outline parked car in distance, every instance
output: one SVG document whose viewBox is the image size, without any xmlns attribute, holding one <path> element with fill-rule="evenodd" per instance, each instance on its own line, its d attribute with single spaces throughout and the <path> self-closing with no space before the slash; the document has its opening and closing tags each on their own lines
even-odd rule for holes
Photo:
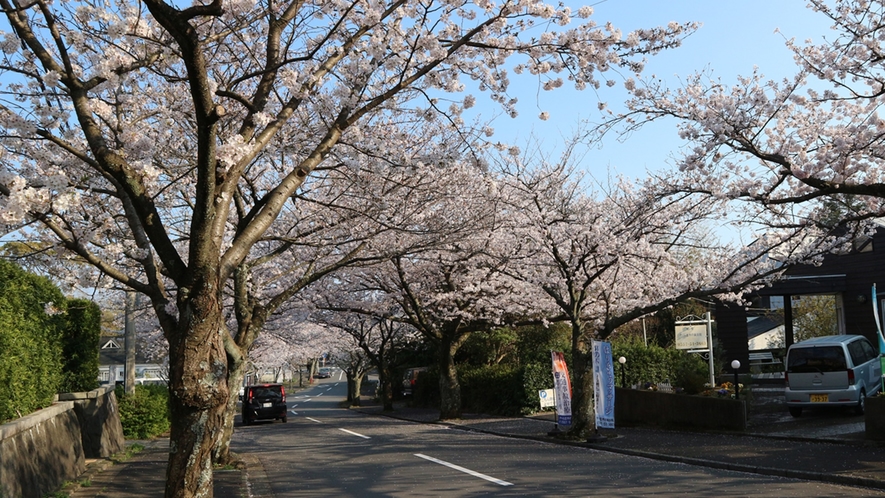
<svg viewBox="0 0 885 498">
<path fill-rule="evenodd" d="M 418 377 L 420 373 L 425 371 L 428 369 L 425 367 L 420 367 L 416 368 L 411 368 L 407 369 L 404 373 L 402 384 L 402 393 L 404 396 L 408 396 L 412 394 Z"/>
<path fill-rule="evenodd" d="M 286 402 L 285 389 L 282 384 L 258 384 L 244 387 L 244 392 L 242 406 L 242 420 L 244 425 L 249 425 L 257 420 L 273 419 L 280 419 L 283 423 L 287 422 L 287 407 Z"/>
<path fill-rule="evenodd" d="M 315 375 L 315 378 L 330 378 L 332 373 L 330 368 L 326 367 L 324 367 L 319 369 Z"/>
<path fill-rule="evenodd" d="M 871 344 L 865 337 L 858 335 L 834 335 L 814 338 L 794 344 L 788 349 L 785 362 L 785 400 L 790 413 L 795 417 L 801 416 L 803 408 L 813 407 L 842 406 L 854 407 L 857 414 L 863 414 L 865 407 L 865 398 L 880 391 L 882 387 L 881 366 L 878 354 Z"/>
</svg>

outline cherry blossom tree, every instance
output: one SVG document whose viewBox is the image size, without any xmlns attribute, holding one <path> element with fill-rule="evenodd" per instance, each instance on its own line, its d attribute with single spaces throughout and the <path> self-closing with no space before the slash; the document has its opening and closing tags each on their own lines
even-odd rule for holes
<svg viewBox="0 0 885 498">
<path fill-rule="evenodd" d="M 380 395 L 384 411 L 393 411 L 394 390 L 397 386 L 394 373 L 400 364 L 397 358 L 402 350 L 415 342 L 417 334 L 414 328 L 404 323 L 400 316 L 401 312 L 386 294 L 375 292 L 355 292 L 348 288 L 348 283 L 355 283 L 348 276 L 339 274 L 333 283 L 317 289 L 312 298 L 317 311 L 312 314 L 312 319 L 339 329 L 350 337 L 354 348 L 360 351 L 359 355 L 350 353 L 351 360 L 364 358 L 378 373 Z M 359 390 L 351 394 L 358 400 Z M 356 287 L 361 288 L 362 284 L 357 280 Z M 359 364 L 348 360 L 348 365 Z"/>
<path fill-rule="evenodd" d="M 559 161 L 544 161 L 542 157 L 503 156 L 496 167 L 503 173 L 500 188 L 510 229 L 503 231 L 512 237 L 511 245 L 519 245 L 521 257 L 515 258 L 505 272 L 545 294 L 554 308 L 546 308 L 546 320 L 565 321 L 571 326 L 573 383 L 573 424 L 570 431 L 577 436 L 587 436 L 595 430 L 590 340 L 604 340 L 621 325 L 690 298 L 718 295 L 725 299 L 738 299 L 741 293 L 781 270 L 791 254 L 805 250 L 804 238 L 763 238 L 753 247 L 733 247 L 705 234 L 709 222 L 720 219 L 723 201 L 709 196 L 669 193 L 669 186 L 650 182 L 638 186 L 622 180 L 604 189 L 595 188 L 587 179 L 575 174 L 570 164 L 573 148 L 568 148 Z M 770 256 L 776 251 L 784 257 L 777 259 Z"/>
<path fill-rule="evenodd" d="M 0 220 L 14 230 L 28 226 L 29 233 L 92 265 L 120 284 L 148 297 L 170 347 L 172 438 L 165 496 L 210 496 L 212 487 L 212 446 L 218 440 L 229 395 L 223 290 L 308 177 L 329 164 L 330 154 L 344 144 L 384 144 L 377 157 L 400 146 L 394 138 L 385 142 L 371 135 L 398 123 L 442 118 L 453 127 L 463 127 L 459 113 L 476 102 L 472 95 L 454 96 L 465 88 L 463 77 L 514 116 L 517 102 L 508 96 L 509 71 L 530 73 L 547 90 L 569 82 L 579 88 L 599 86 L 598 74 L 619 67 L 640 71 L 643 56 L 676 45 L 694 26 L 672 25 L 623 34 L 613 26 L 589 22 L 570 28 L 572 10 L 534 2 L 471 3 L 347 2 L 199 2 L 185 8 L 161 0 L 59 3 L 0 0 L 9 27 L 1 45 L 4 100 L 0 108 L 4 155 L 0 158 Z M 589 18 L 592 8 L 576 10 L 576 17 Z"/>
<path fill-rule="evenodd" d="M 602 127 L 600 131 L 628 132 L 653 120 L 675 118 L 680 137 L 688 142 L 686 152 L 678 161 L 679 172 L 666 176 L 677 188 L 747 202 L 738 215 L 748 222 L 793 229 L 811 225 L 831 227 L 833 207 L 838 207 L 840 221 L 847 222 L 885 215 L 885 170 L 880 166 L 885 149 L 885 120 L 880 111 L 885 99 L 885 74 L 883 38 L 885 6 L 881 0 L 810 0 L 809 7 L 832 21 L 833 36 L 820 43 L 786 41 L 796 60 L 796 76 L 779 81 L 767 80 L 760 69 L 730 85 L 706 72 L 688 76 L 682 88 L 670 89 L 641 78 L 629 80 L 632 97 L 628 112 Z"/>
</svg>

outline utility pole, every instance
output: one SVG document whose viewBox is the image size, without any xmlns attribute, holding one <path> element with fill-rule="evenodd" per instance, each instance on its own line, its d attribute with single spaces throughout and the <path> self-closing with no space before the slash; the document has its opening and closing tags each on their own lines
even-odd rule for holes
<svg viewBox="0 0 885 498">
<path fill-rule="evenodd" d="M 125 323 L 124 328 L 125 350 L 125 374 L 124 389 L 125 393 L 130 395 L 134 393 L 135 387 L 136 338 L 134 322 L 134 314 L 137 295 L 135 291 L 127 290 L 125 302 Z"/>
</svg>

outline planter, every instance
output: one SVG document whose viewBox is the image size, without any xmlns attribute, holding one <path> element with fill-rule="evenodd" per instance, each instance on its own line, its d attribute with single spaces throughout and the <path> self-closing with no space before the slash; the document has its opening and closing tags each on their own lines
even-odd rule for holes
<svg viewBox="0 0 885 498">
<path fill-rule="evenodd" d="M 745 400 L 655 392 L 651 391 L 616 388 L 615 401 L 615 425 L 630 426 L 645 425 L 672 428 L 688 428 L 710 430 L 746 431 L 747 425 L 747 406 Z"/>
<path fill-rule="evenodd" d="M 885 396 L 876 396 L 874 397 L 868 397 L 865 402 L 865 412 L 864 416 L 865 422 L 865 435 L 867 439 L 874 440 L 885 440 Z"/>
</svg>

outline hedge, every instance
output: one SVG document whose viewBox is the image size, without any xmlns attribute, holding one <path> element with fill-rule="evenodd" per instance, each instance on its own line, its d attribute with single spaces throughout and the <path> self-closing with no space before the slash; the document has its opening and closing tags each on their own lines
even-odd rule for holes
<svg viewBox="0 0 885 498">
<path fill-rule="evenodd" d="M 73 299 L 68 301 L 68 305 L 62 346 L 63 350 L 63 378 L 60 388 L 60 392 L 77 392 L 88 391 L 98 387 L 99 355 L 101 324 L 101 311 L 98 305 L 91 301 L 84 299 Z"/>
<path fill-rule="evenodd" d="M 61 338 L 65 323 L 64 314 L 68 299 L 46 278 L 28 273 L 7 260 L 0 260 L 0 353 L 0 422 L 4 422 L 27 414 L 50 405 L 62 381 L 62 357 Z"/>
<path fill-rule="evenodd" d="M 127 439 L 149 439 L 163 434 L 170 429 L 169 410 L 169 392 L 167 387 L 163 385 L 137 385 L 132 395 L 126 395 L 122 386 L 116 388 L 115 393 L 118 400 L 119 411 L 124 434 Z"/>
</svg>

